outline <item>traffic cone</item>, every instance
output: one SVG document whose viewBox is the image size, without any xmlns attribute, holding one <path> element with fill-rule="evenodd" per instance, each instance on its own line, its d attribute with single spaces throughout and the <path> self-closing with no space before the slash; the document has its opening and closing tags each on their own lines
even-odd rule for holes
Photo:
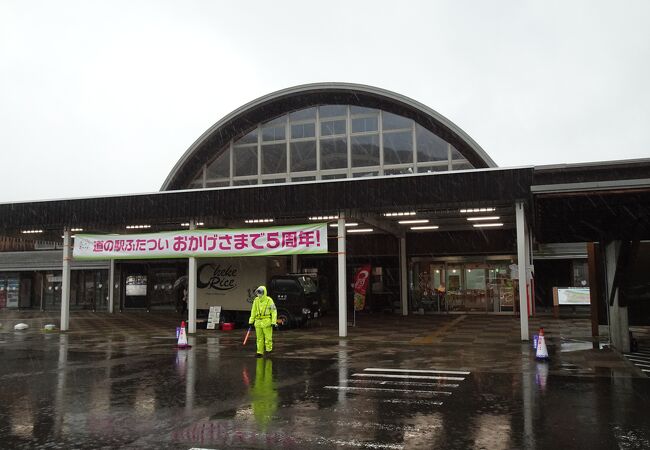
<svg viewBox="0 0 650 450">
<path fill-rule="evenodd" d="M 184 320 L 183 322 L 182 320 L 180 329 L 178 335 L 177 348 L 183 349 L 192 347 L 188 344 L 186 330 Z"/>
<path fill-rule="evenodd" d="M 543 328 L 540 328 L 538 339 L 538 342 L 536 352 L 536 359 L 547 360 L 549 359 L 549 357 L 546 344 L 545 343 L 544 331 Z"/>
</svg>

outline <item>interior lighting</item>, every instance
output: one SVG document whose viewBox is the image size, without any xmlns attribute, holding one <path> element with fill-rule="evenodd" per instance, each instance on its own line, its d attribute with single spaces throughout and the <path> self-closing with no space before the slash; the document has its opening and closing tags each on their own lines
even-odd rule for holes
<svg viewBox="0 0 650 450">
<path fill-rule="evenodd" d="M 346 231 L 349 233 L 369 233 L 375 231 L 371 228 L 356 228 L 358 229 L 353 229 Z"/>
<path fill-rule="evenodd" d="M 339 216 L 337 215 L 331 215 L 327 216 L 315 216 L 309 217 L 310 222 L 311 221 L 330 220 L 334 220 L 339 219 Z"/>
<path fill-rule="evenodd" d="M 74 232 L 82 232 L 83 230 L 83 228 L 71 228 L 71 231 Z"/>
<path fill-rule="evenodd" d="M 485 216 L 483 217 L 468 217 L 467 220 L 470 221 L 476 221 L 495 220 L 499 220 L 500 218 L 500 216 Z"/>
<path fill-rule="evenodd" d="M 268 219 L 249 219 L 245 220 L 245 223 L 249 224 L 262 223 L 270 223 L 274 222 L 274 219 L 270 218 L 266 218 Z"/>
<path fill-rule="evenodd" d="M 190 225 L 189 221 L 188 223 L 182 223 L 181 226 L 185 227 L 189 227 Z M 198 222 L 194 225 L 199 226 L 204 226 L 204 222 Z"/>
<path fill-rule="evenodd" d="M 478 224 L 473 224 L 473 227 L 499 227 L 503 226 L 503 223 L 476 223 Z"/>
<path fill-rule="evenodd" d="M 416 212 L 391 212 L 389 213 L 384 213 L 384 216 L 387 217 L 395 217 L 408 216 L 412 216 L 416 215 Z"/>
<path fill-rule="evenodd" d="M 415 219 L 413 220 L 401 220 L 397 222 L 400 224 L 414 224 L 425 223 L 429 223 L 429 220 L 427 219 Z"/>
<path fill-rule="evenodd" d="M 460 209 L 460 213 L 469 213 L 488 212 L 492 212 L 496 210 L 496 208 L 491 207 L 489 208 L 474 208 L 464 209 Z"/>
<path fill-rule="evenodd" d="M 348 222 L 350 223 L 345 223 L 345 227 L 355 227 L 359 225 L 358 223 L 354 222 Z M 330 224 L 330 227 L 335 228 L 339 227 L 338 226 L 338 224 Z"/>
<path fill-rule="evenodd" d="M 426 226 L 414 226 L 409 228 L 412 230 L 430 230 L 437 229 L 440 227 L 436 225 L 428 225 Z"/>
<path fill-rule="evenodd" d="M 38 234 L 43 233 L 43 230 L 41 229 L 35 229 L 31 230 L 22 230 L 21 233 L 24 234 Z"/>
<path fill-rule="evenodd" d="M 147 229 L 151 228 L 151 225 L 128 225 L 127 224 L 126 229 Z"/>
</svg>

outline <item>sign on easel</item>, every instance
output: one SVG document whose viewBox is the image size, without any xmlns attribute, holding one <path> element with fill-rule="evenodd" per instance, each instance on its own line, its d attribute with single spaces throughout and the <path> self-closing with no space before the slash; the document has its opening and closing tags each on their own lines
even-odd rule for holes
<svg viewBox="0 0 650 450">
<path fill-rule="evenodd" d="M 208 318 L 207 329 L 215 329 L 215 327 L 219 324 L 220 320 L 221 306 L 210 306 Z"/>
</svg>

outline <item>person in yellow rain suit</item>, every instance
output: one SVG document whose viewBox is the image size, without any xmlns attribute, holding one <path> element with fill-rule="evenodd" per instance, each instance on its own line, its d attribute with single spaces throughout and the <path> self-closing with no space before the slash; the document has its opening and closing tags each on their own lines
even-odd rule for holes
<svg viewBox="0 0 650 450">
<path fill-rule="evenodd" d="M 253 414 L 261 430 L 265 433 L 278 407 L 278 395 L 273 378 L 272 363 L 272 359 L 258 359 L 256 365 L 255 381 L 249 392 L 251 397 Z"/>
<path fill-rule="evenodd" d="M 256 352 L 256 357 L 262 357 L 265 351 L 268 355 L 272 352 L 273 346 L 272 338 L 273 328 L 277 328 L 277 309 L 272 299 L 267 294 L 267 290 L 265 286 L 259 286 L 254 293 L 258 296 L 254 299 L 249 320 L 249 324 L 255 326 L 257 347 Z"/>
</svg>

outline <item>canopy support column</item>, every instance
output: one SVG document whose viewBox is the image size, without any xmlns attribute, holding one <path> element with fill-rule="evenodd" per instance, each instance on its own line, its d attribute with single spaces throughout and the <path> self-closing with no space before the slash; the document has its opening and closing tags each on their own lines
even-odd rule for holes
<svg viewBox="0 0 650 450">
<path fill-rule="evenodd" d="M 70 284 L 71 275 L 70 271 L 71 257 L 71 235 L 70 228 L 66 227 L 64 231 L 63 260 L 62 273 L 61 308 L 60 328 L 62 332 L 69 330 Z"/>
<path fill-rule="evenodd" d="M 109 273 L 108 290 L 109 294 L 108 309 L 109 314 L 114 312 L 114 294 L 115 286 L 114 288 L 115 278 L 115 260 L 111 258 L 110 262 Z"/>
<path fill-rule="evenodd" d="M 406 245 L 406 241 L 405 237 L 399 237 L 399 253 L 400 275 L 400 292 L 401 308 L 401 312 L 403 316 L 408 316 L 408 291 L 407 268 Z"/>
<path fill-rule="evenodd" d="M 187 301 L 188 315 L 188 333 L 196 333 L 196 326 L 197 290 L 197 262 L 196 257 L 189 257 L 188 268 L 188 297 Z M 196 223 L 193 218 L 190 222 L 189 229 L 194 231 L 196 228 Z"/>
<path fill-rule="evenodd" d="M 347 291 L 346 268 L 346 239 L 345 216 L 341 213 L 338 220 L 337 234 L 338 248 L 338 289 L 339 311 L 339 337 L 347 337 Z"/>
<path fill-rule="evenodd" d="M 529 340 L 528 320 L 527 283 L 527 271 L 526 248 L 528 244 L 526 237 L 526 223 L 524 205 L 524 201 L 518 201 L 515 203 L 516 217 L 517 251 L 518 265 L 519 294 L 520 316 L 520 324 L 521 340 L 525 341 Z"/>
</svg>

